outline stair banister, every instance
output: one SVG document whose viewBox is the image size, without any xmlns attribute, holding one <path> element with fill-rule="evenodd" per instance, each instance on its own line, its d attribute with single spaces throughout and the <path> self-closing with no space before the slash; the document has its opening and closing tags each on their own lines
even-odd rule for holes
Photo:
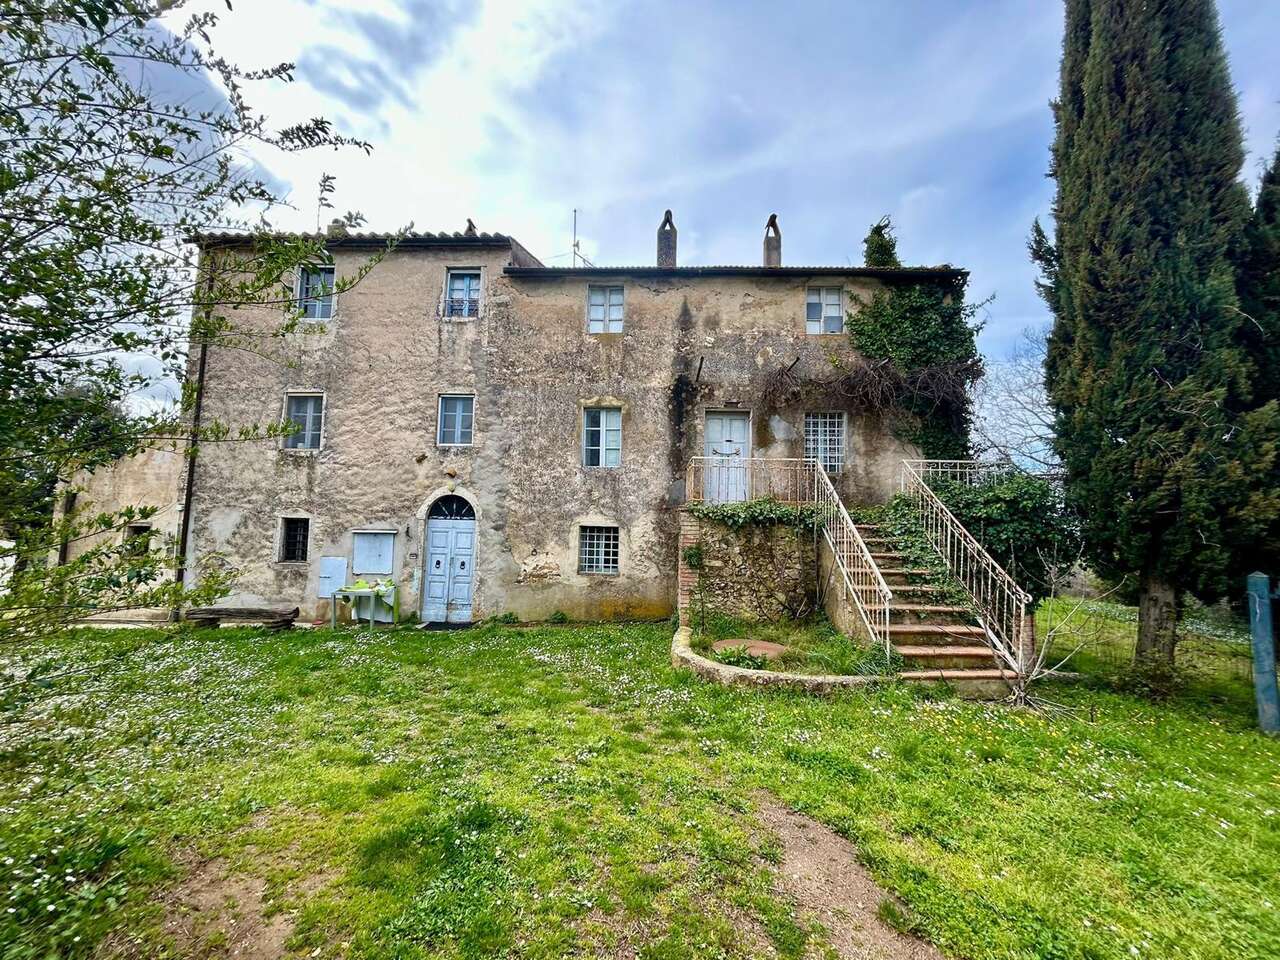
<svg viewBox="0 0 1280 960">
<path fill-rule="evenodd" d="M 1028 614 L 1033 600 L 967 530 L 935 493 L 926 478 L 940 476 L 969 483 L 998 471 L 1007 471 L 1011 465 L 973 461 L 947 461 L 903 460 L 902 489 L 919 511 L 923 530 L 947 568 L 968 594 L 975 607 L 990 644 L 998 657 L 1019 674 L 1025 673 L 1034 644 L 1034 625 Z"/>
</svg>

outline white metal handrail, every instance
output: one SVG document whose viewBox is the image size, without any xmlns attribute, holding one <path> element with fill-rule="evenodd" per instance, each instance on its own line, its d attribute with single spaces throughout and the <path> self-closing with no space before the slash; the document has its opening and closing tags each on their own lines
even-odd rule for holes
<svg viewBox="0 0 1280 960">
<path fill-rule="evenodd" d="M 686 501 L 731 502 L 769 497 L 787 503 L 812 502 L 814 486 L 813 473 L 815 465 L 812 461 L 795 458 L 716 457 L 691 457 L 686 474 Z"/>
<path fill-rule="evenodd" d="M 815 463 L 814 499 L 817 505 L 821 528 L 842 575 L 847 593 L 854 599 L 854 604 L 871 640 L 882 644 L 888 657 L 891 651 L 889 625 L 892 594 L 866 544 L 849 515 L 826 471 L 821 464 Z"/>
<path fill-rule="evenodd" d="M 956 461 L 903 460 L 902 490 L 919 512 L 924 533 L 943 560 L 947 570 L 970 596 L 991 646 L 1000 660 L 1020 674 L 1027 664 L 1034 641 L 1034 625 L 1028 614 L 1033 600 L 964 527 L 936 494 L 929 482 L 943 479 L 973 483 L 1016 468 L 1009 464 Z"/>
<path fill-rule="evenodd" d="M 822 533 L 831 549 L 847 595 L 853 597 L 854 605 L 871 641 L 882 643 L 887 655 L 890 650 L 889 622 L 892 593 L 824 468 L 816 461 L 794 458 L 694 457 L 690 461 L 686 475 L 686 501 L 731 502 L 767 497 L 793 504 L 815 503 Z"/>
</svg>

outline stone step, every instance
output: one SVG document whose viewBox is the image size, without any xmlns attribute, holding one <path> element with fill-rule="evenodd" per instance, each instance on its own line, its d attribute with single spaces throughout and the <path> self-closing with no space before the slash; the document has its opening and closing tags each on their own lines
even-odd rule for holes
<svg viewBox="0 0 1280 960">
<path fill-rule="evenodd" d="M 978 665 L 994 663 L 993 654 L 990 648 L 983 646 L 936 646 L 895 644 L 894 649 L 909 666 L 932 666 L 942 669 L 971 667 Z"/>
<path fill-rule="evenodd" d="M 906 595 L 907 594 L 915 595 L 928 594 L 948 594 L 952 592 L 951 588 L 941 585 L 925 583 L 910 583 L 891 587 L 896 596 L 899 593 Z"/>
<path fill-rule="evenodd" d="M 1009 686 L 1017 677 L 1012 671 L 993 668 L 961 669 L 952 668 L 907 670 L 899 672 L 897 676 L 904 681 L 916 683 L 947 683 L 964 699 L 999 700 L 1009 696 Z"/>
<path fill-rule="evenodd" d="M 910 624 L 908 625 L 891 625 L 889 629 L 891 634 L 944 634 L 956 636 L 967 636 L 986 637 L 985 631 L 981 626 L 973 625 Z"/>
<path fill-rule="evenodd" d="M 876 561 L 877 565 L 887 565 L 889 561 L 895 561 L 900 562 L 903 558 L 903 554 L 899 552 L 891 551 L 870 550 L 872 559 Z"/>
<path fill-rule="evenodd" d="M 955 605 L 920 603 L 892 603 L 889 610 L 891 618 L 896 618 L 899 623 L 918 625 L 967 625 L 972 618 L 972 611 L 967 607 Z"/>
</svg>

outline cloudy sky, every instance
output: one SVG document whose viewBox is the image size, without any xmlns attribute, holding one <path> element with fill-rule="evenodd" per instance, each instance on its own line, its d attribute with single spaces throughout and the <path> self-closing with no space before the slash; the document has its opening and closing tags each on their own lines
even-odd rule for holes
<svg viewBox="0 0 1280 960">
<path fill-rule="evenodd" d="M 655 231 L 666 207 L 674 209 L 682 264 L 759 263 L 764 220 L 776 211 L 782 228 L 784 264 L 858 264 L 866 226 L 886 213 L 895 219 L 904 262 L 953 263 L 971 269 L 973 296 L 995 295 L 981 343 L 991 359 L 1003 357 L 1023 329 L 1046 322 L 1024 249 L 1029 224 L 1047 211 L 1052 187 L 1045 174 L 1061 36 L 1061 5 L 1055 0 L 907 0 L 661 2 L 581 0 L 238 0 L 215 34 L 221 51 L 245 66 L 291 60 L 298 64 L 296 84 L 253 92 L 253 102 L 280 123 L 321 114 L 375 146 L 370 157 L 355 151 L 258 158 L 288 190 L 296 210 L 277 219 L 290 228 L 316 226 L 315 185 L 323 171 L 338 176 L 337 207 L 362 211 L 373 229 L 456 230 L 471 216 L 481 229 L 511 233 L 550 265 L 569 263 L 572 210 L 577 207 L 582 250 L 597 264 L 653 263 Z M 1274 40 L 1280 33 L 1280 1 L 1220 0 L 1219 5 L 1251 155 L 1244 175 L 1252 181 L 1280 131 L 1280 71 L 1275 69 Z"/>
</svg>

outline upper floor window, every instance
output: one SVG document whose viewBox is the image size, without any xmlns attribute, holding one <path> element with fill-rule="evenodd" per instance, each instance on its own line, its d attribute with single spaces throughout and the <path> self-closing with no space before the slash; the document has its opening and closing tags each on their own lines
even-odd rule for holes
<svg viewBox="0 0 1280 960">
<path fill-rule="evenodd" d="M 450 269 L 448 273 L 444 315 L 448 317 L 463 318 L 473 318 L 479 315 L 481 280 L 481 272 L 477 269 Z"/>
<path fill-rule="evenodd" d="M 620 465 L 621 440 L 621 408 L 586 408 L 584 414 L 583 465 L 591 466 L 616 467 Z"/>
<path fill-rule="evenodd" d="M 439 408 L 437 443 L 442 446 L 468 445 L 472 443 L 473 431 L 474 397 L 470 395 L 445 395 L 440 397 Z"/>
<path fill-rule="evenodd" d="M 322 441 L 323 411 L 324 396 L 320 394 L 309 393 L 287 395 L 286 419 L 295 431 L 285 436 L 283 445 L 287 449 L 319 449 Z"/>
<path fill-rule="evenodd" d="M 298 306 L 305 319 L 331 319 L 333 312 L 335 275 L 334 266 L 302 266 L 299 271 L 298 284 Z"/>
<path fill-rule="evenodd" d="M 837 286 L 831 287 L 810 287 L 807 292 L 806 315 L 806 334 L 843 333 L 845 321 L 843 306 L 842 288 Z"/>
<path fill-rule="evenodd" d="M 624 315 L 623 287 L 619 285 L 613 286 L 604 286 L 590 285 L 588 289 L 588 332 L 594 334 L 622 332 Z"/>
<path fill-rule="evenodd" d="M 805 414 L 804 430 L 805 458 L 820 463 L 828 473 L 839 473 L 843 468 L 845 456 L 845 414 L 841 412 L 818 412 Z"/>
</svg>

